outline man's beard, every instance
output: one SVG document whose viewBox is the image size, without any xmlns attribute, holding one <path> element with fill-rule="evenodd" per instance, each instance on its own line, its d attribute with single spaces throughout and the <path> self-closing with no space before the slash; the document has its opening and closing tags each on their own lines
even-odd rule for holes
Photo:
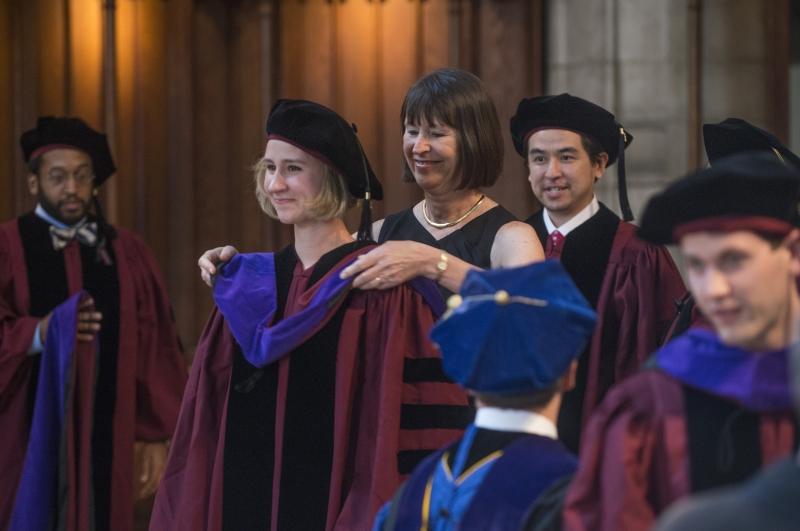
<svg viewBox="0 0 800 531">
<path fill-rule="evenodd" d="M 49 201 L 40 190 L 37 194 L 37 199 L 39 203 L 48 214 L 58 221 L 67 225 L 73 225 L 78 222 L 86 216 L 88 211 L 88 203 L 76 196 L 71 196 L 60 201 L 56 204 Z M 69 201 L 77 201 L 81 203 L 82 207 L 78 215 L 67 218 L 62 214 L 61 209 L 62 205 Z"/>
</svg>

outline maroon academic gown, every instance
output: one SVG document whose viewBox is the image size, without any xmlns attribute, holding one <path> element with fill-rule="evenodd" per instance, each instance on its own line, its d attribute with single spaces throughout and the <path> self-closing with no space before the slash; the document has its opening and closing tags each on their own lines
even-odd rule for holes
<svg viewBox="0 0 800 531">
<path fill-rule="evenodd" d="M 117 235 L 111 240 L 119 279 L 119 345 L 117 359 L 116 399 L 113 415 L 113 460 L 111 466 L 110 520 L 112 529 L 122 531 L 133 529 L 133 441 L 157 442 L 169 439 L 175 426 L 186 373 L 165 288 L 153 256 L 142 240 L 127 230 L 116 227 Z M 36 384 L 33 356 L 27 355 L 40 317 L 30 316 L 30 297 L 25 254 L 16 219 L 0 225 L 0 434 L 0 527 L 4 529 L 8 521 L 27 446 L 31 411 L 30 396 Z M 74 240 L 63 251 L 69 295 L 83 288 L 79 244 Z M 89 466 L 85 455 L 81 461 L 86 470 L 72 470 L 71 474 L 86 477 Z M 91 422 L 83 422 L 83 431 L 91 431 Z M 85 508 L 90 501 L 78 500 L 79 507 Z M 91 407 L 91 400 L 82 400 L 85 408 Z M 83 418 L 91 418 L 91 411 L 84 411 Z M 85 389 L 77 389 L 76 393 L 85 397 Z M 85 440 L 87 432 L 74 436 Z M 83 497 L 89 496 L 84 488 Z"/>
<path fill-rule="evenodd" d="M 636 372 L 661 343 L 676 316 L 676 302 L 687 293 L 680 274 L 666 248 L 645 242 L 636 237 L 636 226 L 622 220 L 601 203 L 597 213 L 567 235 L 560 260 L 580 290 L 597 312 L 598 320 L 589 344 L 579 361 L 576 389 L 565 395 L 558 425 L 560 437 L 571 450 L 577 452 L 580 431 L 611 386 Z M 527 219 L 537 233 L 544 247 L 547 233 L 542 216 L 543 210 Z"/>
<path fill-rule="evenodd" d="M 377 511 L 392 495 L 403 479 L 398 464 L 400 455 L 442 446 L 458 438 L 462 432 L 458 429 L 419 429 L 401 424 L 401 409 L 408 407 L 462 407 L 468 404 L 465 392 L 452 382 L 404 381 L 404 367 L 440 357 L 427 336 L 436 318 L 420 293 L 405 284 L 389 290 L 369 291 L 354 290 L 330 306 L 330 313 L 341 316 L 340 333 L 330 348 L 335 349 L 334 432 L 325 529 L 356 531 L 369 529 Z M 234 357 L 238 347 L 222 314 L 215 308 L 200 340 L 188 383 L 164 478 L 158 492 L 150 526 L 151 531 L 221 531 L 223 518 L 223 487 L 226 426 Z M 286 381 L 283 375 L 277 385 L 275 441 L 275 486 L 286 476 L 302 486 L 303 477 L 292 476 L 293 469 L 280 468 L 282 436 L 283 412 L 287 409 Z M 288 301 L 286 311 L 291 314 L 302 310 L 330 272 Z M 250 508 L 258 512 L 268 505 L 277 508 L 281 490 L 277 487 L 261 507 Z M 285 375 L 293 359 L 291 354 L 277 361 L 279 374 Z M 350 261 L 372 247 L 363 247 L 342 257 L 340 264 Z M 272 510 L 271 530 L 278 528 L 276 510 Z M 291 523 L 282 523 L 281 528 L 292 529 Z M 297 287 L 296 272 L 292 289 Z"/>
<path fill-rule="evenodd" d="M 676 500 L 710 486 L 701 484 L 711 479 L 701 469 L 728 454 L 729 445 L 719 444 L 720 438 L 704 439 L 704 432 L 712 432 L 715 419 L 731 427 L 749 415 L 755 444 L 748 446 L 734 459 L 747 462 L 737 473 L 746 475 L 748 466 L 753 469 L 789 455 L 794 445 L 795 431 L 792 412 L 755 414 L 738 411 L 700 392 L 688 388 L 674 378 L 658 369 L 647 369 L 616 386 L 596 411 L 586 428 L 581 449 L 579 468 L 568 490 L 564 510 L 563 529 L 573 531 L 636 531 L 650 529 L 658 515 Z M 709 422 L 692 421 L 692 415 L 720 405 L 729 408 L 725 415 L 714 415 Z M 739 432 L 738 438 L 747 437 L 747 433 Z M 729 468 L 735 469 L 737 465 L 731 461 Z"/>
</svg>

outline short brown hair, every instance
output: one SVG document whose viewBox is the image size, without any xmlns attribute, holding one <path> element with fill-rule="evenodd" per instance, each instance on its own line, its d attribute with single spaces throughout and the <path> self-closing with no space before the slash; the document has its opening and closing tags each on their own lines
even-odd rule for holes
<svg viewBox="0 0 800 531">
<path fill-rule="evenodd" d="M 314 219 L 327 220 L 342 217 L 347 209 L 355 205 L 358 201 L 348 192 L 344 179 L 341 175 L 326 164 L 324 164 L 324 174 L 321 188 L 319 194 L 308 207 L 309 213 Z M 267 167 L 266 161 L 263 157 L 253 165 L 255 191 L 256 197 L 261 208 L 271 218 L 278 219 L 277 213 L 269 198 L 263 185 Z"/>
<path fill-rule="evenodd" d="M 590 137 L 583 133 L 576 133 L 580 136 L 582 148 L 586 151 L 592 165 L 600 164 L 602 153 L 607 153 L 607 151 L 597 142 Z M 530 163 L 529 156 L 526 156 L 523 161 L 523 165 L 526 170 L 530 169 L 529 165 Z M 531 135 L 529 134 L 525 142 L 529 140 Z"/>
<path fill-rule="evenodd" d="M 475 393 L 475 397 L 488 407 L 494 407 L 508 409 L 539 409 L 545 407 L 554 397 L 558 391 L 558 386 L 554 386 L 534 393 L 530 393 L 510 395 L 504 395 L 484 393 Z"/>
<path fill-rule="evenodd" d="M 461 177 L 455 189 L 472 189 L 491 186 L 498 180 L 503 168 L 503 140 L 496 108 L 483 83 L 477 76 L 459 69 L 445 68 L 431 72 L 414 83 L 406 94 L 401 110 L 401 127 L 404 132 L 407 123 L 416 124 L 423 122 L 429 124 L 440 123 L 456 129 L 458 144 L 458 160 L 455 172 Z M 415 179 L 403 157 L 403 179 L 410 182 Z"/>
<path fill-rule="evenodd" d="M 583 133 L 579 133 L 581 140 L 582 146 L 587 153 L 591 163 L 594 164 L 598 164 L 602 161 L 600 155 L 607 152 L 600 144 L 590 137 Z"/>
</svg>

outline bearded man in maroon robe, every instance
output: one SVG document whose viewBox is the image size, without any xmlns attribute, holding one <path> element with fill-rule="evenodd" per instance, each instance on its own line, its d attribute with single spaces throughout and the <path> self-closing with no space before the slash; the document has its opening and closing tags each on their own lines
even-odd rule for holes
<svg viewBox="0 0 800 531">
<path fill-rule="evenodd" d="M 38 202 L 35 210 L 0 225 L 0 466 L 0 529 L 132 530 L 134 497 L 151 496 L 159 482 L 166 458 L 166 442 L 174 429 L 186 376 L 185 368 L 164 284 L 153 255 L 141 239 L 126 230 L 109 225 L 100 214 L 96 196 L 98 187 L 116 171 L 106 138 L 78 118 L 39 118 L 36 128 L 21 135 L 21 146 L 29 169 L 28 188 Z M 134 443 L 143 465 L 140 475 L 134 480 Z"/>
</svg>

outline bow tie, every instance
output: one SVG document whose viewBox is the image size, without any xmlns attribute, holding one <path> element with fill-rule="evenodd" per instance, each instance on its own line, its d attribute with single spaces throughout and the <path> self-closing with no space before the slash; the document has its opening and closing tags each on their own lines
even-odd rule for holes
<svg viewBox="0 0 800 531">
<path fill-rule="evenodd" d="M 97 232 L 98 228 L 96 222 L 89 222 L 73 227 L 65 228 L 61 228 L 51 225 L 49 228 L 53 246 L 56 251 L 62 251 L 72 240 L 77 239 L 80 244 L 92 247 L 96 245 L 98 239 Z"/>
</svg>

